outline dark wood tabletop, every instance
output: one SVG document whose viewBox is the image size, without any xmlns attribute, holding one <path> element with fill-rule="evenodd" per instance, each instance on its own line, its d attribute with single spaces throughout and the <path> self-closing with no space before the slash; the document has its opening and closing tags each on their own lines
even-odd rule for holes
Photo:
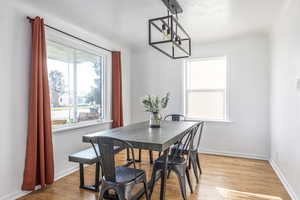
<svg viewBox="0 0 300 200">
<path fill-rule="evenodd" d="M 144 121 L 146 122 L 141 122 L 122 127 L 98 132 L 90 134 L 83 136 L 83 142 L 92 142 L 90 141 L 96 142 L 95 139 L 98 136 L 105 136 L 112 137 L 126 141 L 132 144 L 135 148 L 152 150 L 157 151 L 163 151 L 170 147 L 170 146 L 178 141 L 185 133 L 187 131 L 191 128 L 197 124 L 197 122 L 177 121 L 178 122 L 170 121 L 161 121 L 161 128 L 149 128 L 149 121 Z"/>
</svg>

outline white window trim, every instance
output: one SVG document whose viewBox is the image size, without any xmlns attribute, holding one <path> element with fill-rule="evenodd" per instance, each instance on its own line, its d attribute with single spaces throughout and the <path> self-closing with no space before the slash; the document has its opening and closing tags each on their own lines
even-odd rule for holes
<svg viewBox="0 0 300 200">
<path fill-rule="evenodd" d="M 221 55 L 223 56 L 212 56 L 208 57 L 196 58 L 185 59 L 183 63 L 183 112 L 187 120 L 194 120 L 210 122 L 226 122 L 224 123 L 233 122 L 230 120 L 229 113 L 229 105 L 230 77 L 230 57 L 226 55 Z M 225 90 L 223 89 L 188 89 L 187 82 L 187 66 L 190 61 L 199 61 L 223 59 L 225 56 L 226 60 L 226 86 Z M 198 92 L 196 91 L 200 92 L 207 91 L 205 92 L 216 91 L 224 91 L 224 105 L 224 119 L 208 119 L 197 117 L 191 117 L 187 116 L 187 103 L 188 93 L 191 92 Z"/>
<path fill-rule="evenodd" d="M 110 124 L 114 121 L 110 120 L 89 120 L 91 121 L 80 122 L 73 124 L 63 125 L 55 127 L 52 128 L 52 132 L 55 133 L 67 131 L 72 130 L 83 128 L 87 128 L 88 127 L 100 125 Z"/>
<path fill-rule="evenodd" d="M 111 91 L 112 87 L 111 83 L 112 79 L 111 78 L 112 72 L 111 53 L 95 47 L 75 39 L 71 38 L 52 29 L 46 28 L 46 40 L 50 40 L 70 47 L 75 49 L 82 50 L 89 53 L 96 55 L 103 56 L 104 58 L 104 67 L 103 71 L 104 77 L 103 96 L 104 114 L 103 119 L 100 119 L 83 122 L 79 122 L 72 124 L 63 125 L 57 126 L 52 126 L 53 132 L 62 132 L 62 131 L 75 129 L 104 124 L 108 123 L 112 123 L 111 116 L 111 105 L 112 95 Z"/>
</svg>

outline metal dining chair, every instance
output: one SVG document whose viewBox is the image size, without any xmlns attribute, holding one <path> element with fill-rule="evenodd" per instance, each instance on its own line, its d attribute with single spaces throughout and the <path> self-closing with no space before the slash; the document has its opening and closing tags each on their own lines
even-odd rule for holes
<svg viewBox="0 0 300 200">
<path fill-rule="evenodd" d="M 165 120 L 177 121 L 181 121 L 185 120 L 185 116 L 181 114 L 168 114 L 170 115 L 166 115 L 164 119 Z M 153 162 L 153 155 L 152 150 L 150 153 L 149 151 L 150 161 L 152 164 Z M 161 156 L 161 152 L 160 153 L 159 151 L 158 156 Z"/>
<path fill-rule="evenodd" d="M 166 116 L 165 116 L 164 120 L 169 120 L 170 117 L 172 121 L 180 121 L 185 120 L 185 116 L 181 114 L 170 114 Z M 149 150 L 149 155 L 150 163 L 153 164 L 153 151 Z M 137 161 L 141 162 L 141 157 L 142 151 L 143 150 L 139 149 L 139 159 Z M 126 159 L 130 162 L 131 160 L 128 155 L 127 153 L 127 158 L 129 159 Z M 159 156 L 161 156 L 161 152 L 159 152 Z"/>
<path fill-rule="evenodd" d="M 172 149 L 172 151 L 179 149 L 184 152 L 182 153 L 189 156 L 189 163 L 188 167 L 190 170 L 192 165 L 193 169 L 197 182 L 198 184 L 199 182 L 199 178 L 198 169 L 200 173 L 201 176 L 202 172 L 198 151 L 200 144 L 202 134 L 204 125 L 205 123 L 202 121 L 198 123 L 197 126 L 196 130 L 195 135 L 193 138 L 192 145 L 192 150 L 191 148 L 190 152 L 186 151 L 182 145 L 183 144 L 176 144 Z"/>
<path fill-rule="evenodd" d="M 178 143 L 182 145 L 182 149 L 177 148 L 169 155 L 168 160 L 167 167 L 169 172 L 173 172 L 177 175 L 180 186 L 182 196 L 184 200 L 188 199 L 187 198 L 186 189 L 186 182 L 185 177 L 187 177 L 188 182 L 191 192 L 193 193 L 190 177 L 188 167 L 189 152 L 190 152 L 192 147 L 192 143 L 196 126 L 194 126 L 182 137 Z M 150 197 L 152 195 L 156 180 L 156 176 L 159 171 L 161 173 L 163 169 L 165 164 L 164 162 L 165 160 L 163 156 L 160 156 L 154 163 L 151 180 L 150 186 Z M 188 155 L 186 159 L 184 155 L 184 152 L 188 152 Z"/>
<path fill-rule="evenodd" d="M 168 120 L 171 119 L 171 121 L 180 121 L 185 120 L 185 116 L 181 114 L 168 114 L 170 115 L 166 115 L 164 119 L 164 120 Z"/>
<path fill-rule="evenodd" d="M 181 114 L 169 114 L 165 116 L 164 120 L 178 121 L 182 121 L 185 120 L 185 116 Z M 153 158 L 152 151 L 150 157 L 151 158 Z M 159 156 L 161 156 L 161 152 L 159 152 Z"/>
<path fill-rule="evenodd" d="M 104 194 L 108 194 L 109 190 L 114 190 L 119 200 L 129 200 L 132 198 L 131 194 L 132 188 L 137 184 L 143 184 L 146 198 L 146 200 L 150 200 L 149 197 L 148 188 L 146 178 L 146 173 L 144 170 L 138 169 L 136 167 L 134 152 L 133 146 L 129 143 L 125 141 L 114 138 L 108 137 L 98 137 L 96 143 L 98 146 L 100 153 L 100 155 L 98 153 L 94 143 L 91 142 L 97 156 L 100 156 L 100 159 L 102 170 L 102 181 L 100 187 L 99 200 L 103 200 Z M 131 152 L 133 168 L 130 168 L 126 166 L 115 166 L 115 160 L 113 150 L 114 146 L 120 146 L 123 148 L 127 148 Z"/>
</svg>

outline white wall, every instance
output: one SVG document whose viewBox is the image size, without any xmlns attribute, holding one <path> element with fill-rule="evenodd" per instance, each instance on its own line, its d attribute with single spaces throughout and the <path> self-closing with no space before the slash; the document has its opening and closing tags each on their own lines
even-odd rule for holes
<svg viewBox="0 0 300 200">
<path fill-rule="evenodd" d="M 31 27 L 26 18 L 27 15 L 32 16 L 39 15 L 45 17 L 47 23 L 64 30 L 111 49 L 117 50 L 121 50 L 122 54 L 123 70 L 124 107 L 125 123 L 129 123 L 130 119 L 130 50 L 122 45 L 116 44 L 98 35 L 89 33 L 60 19 L 53 17 L 43 10 L 37 9 L 17 1 L 1 1 L 0 12 L 0 25 L 1 29 L 0 34 L 0 89 L 1 93 L 0 104 L 0 178 L 0 199 L 15 199 L 18 195 L 22 194 L 20 190 L 23 178 L 27 132 L 28 98 L 30 70 L 31 31 Z M 77 165 L 68 162 L 67 156 L 71 153 L 86 147 L 81 141 L 84 134 L 95 131 L 109 128 L 109 124 L 99 126 L 99 125 L 79 130 L 67 131 L 53 134 L 53 138 L 55 157 L 55 176 L 56 178 L 62 175 L 77 166 Z"/>
<path fill-rule="evenodd" d="M 268 159 L 269 155 L 269 47 L 269 41 L 267 36 L 263 35 L 254 35 L 247 37 L 196 46 L 193 46 L 193 57 L 228 56 L 229 60 L 230 79 L 229 110 L 230 123 L 214 122 L 207 123 L 207 125 L 201 145 L 201 151 L 212 153 L 223 153 L 232 155 Z M 162 95 L 168 91 L 171 91 L 171 100 L 166 113 L 182 113 L 183 109 L 183 77 L 182 60 L 172 60 L 159 52 L 149 47 L 145 51 L 140 50 L 134 51 L 132 55 L 132 62 L 131 91 L 132 121 L 139 121 L 147 118 L 149 116 L 143 110 L 140 99 L 146 94 L 153 94 Z"/>
<path fill-rule="evenodd" d="M 272 47 L 271 89 L 271 159 L 278 168 L 290 191 L 291 196 L 300 199 L 300 183 L 299 179 L 300 175 L 300 150 L 299 146 L 300 136 L 300 89 L 297 89 L 296 84 L 296 80 L 300 78 L 300 25 L 299 21 L 300 17 L 300 2 L 296 0 L 291 0 L 290 3 L 279 21 L 274 28 L 271 41 Z"/>
</svg>

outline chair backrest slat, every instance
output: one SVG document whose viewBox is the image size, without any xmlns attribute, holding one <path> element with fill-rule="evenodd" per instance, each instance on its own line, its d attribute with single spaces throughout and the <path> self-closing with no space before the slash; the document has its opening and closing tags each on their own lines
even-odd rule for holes
<svg viewBox="0 0 300 200">
<path fill-rule="evenodd" d="M 192 143 L 194 139 L 195 131 L 196 126 L 195 126 L 193 127 L 192 127 L 188 130 L 186 132 L 184 136 L 178 141 L 177 145 L 181 146 L 181 148 L 175 148 L 175 151 L 173 152 L 172 153 L 171 159 L 173 159 L 177 156 L 184 156 L 184 154 L 187 150 L 189 156 L 191 149 L 192 151 Z"/>
<path fill-rule="evenodd" d="M 114 138 L 108 137 L 97 137 L 97 144 L 99 149 L 100 155 L 101 165 L 103 172 L 102 174 L 107 181 L 115 182 L 116 180 L 115 163 L 115 159 L 114 154 L 115 156 L 114 148 L 115 146 L 119 146 L 120 148 L 125 149 L 126 148 L 130 150 L 132 154 L 132 160 L 134 168 L 136 168 L 135 162 L 135 158 L 133 146 L 129 143 L 125 141 Z M 91 142 L 93 146 L 95 151 L 97 151 L 92 142 Z"/>
<path fill-rule="evenodd" d="M 203 129 L 205 122 L 203 121 L 201 121 L 196 125 L 194 134 L 194 138 L 192 142 L 192 151 L 198 151 L 200 145 Z M 196 142 L 195 140 L 197 139 L 197 143 L 194 142 Z M 190 121 L 192 120 L 188 120 L 186 121 Z"/>
<path fill-rule="evenodd" d="M 106 180 L 109 181 L 115 182 L 116 180 L 115 167 L 114 148 L 114 141 L 109 138 L 98 138 L 97 142 L 98 144 L 98 149 L 99 147 L 102 163 L 101 161 L 102 166 L 103 174 Z"/>
</svg>

